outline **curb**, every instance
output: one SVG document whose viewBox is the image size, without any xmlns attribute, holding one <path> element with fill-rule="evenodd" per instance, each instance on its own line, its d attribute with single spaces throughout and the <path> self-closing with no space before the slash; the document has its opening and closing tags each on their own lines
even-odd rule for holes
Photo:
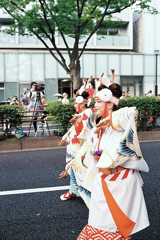
<svg viewBox="0 0 160 240">
<path fill-rule="evenodd" d="M 64 148 L 68 145 L 65 143 L 62 145 L 64 146 L 58 147 L 58 142 L 63 138 L 59 137 L 51 136 L 53 137 L 43 137 L 39 139 L 33 137 L 33 138 L 22 139 L 15 141 L 1 141 L 0 144 L 0 153 L 11 152 L 28 151 L 43 150 L 60 148 Z M 145 132 L 138 132 L 138 136 L 139 142 L 143 142 L 160 141 L 160 131 L 147 131 Z"/>
<path fill-rule="evenodd" d="M 58 142 L 61 141 L 62 138 L 60 137 L 42 137 L 44 138 L 36 139 L 38 138 L 23 139 L 12 141 L 1 141 L 0 144 L 0 152 L 17 151 L 29 151 L 34 150 L 58 148 Z M 65 143 L 64 142 L 63 147 L 66 147 L 67 144 Z"/>
</svg>

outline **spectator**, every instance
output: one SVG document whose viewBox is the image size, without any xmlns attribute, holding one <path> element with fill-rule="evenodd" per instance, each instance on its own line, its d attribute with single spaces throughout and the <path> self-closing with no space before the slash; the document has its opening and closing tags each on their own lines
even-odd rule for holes
<svg viewBox="0 0 160 240">
<path fill-rule="evenodd" d="M 16 98 L 13 98 L 11 104 L 12 105 L 18 105 Z"/>
<path fill-rule="evenodd" d="M 131 95 L 129 91 L 128 90 L 126 96 L 131 97 Z"/>
<path fill-rule="evenodd" d="M 160 99 L 160 95 L 159 93 L 157 97 Z"/>
<path fill-rule="evenodd" d="M 45 107 L 49 105 L 46 103 L 46 96 L 45 95 L 43 96 L 41 102 L 42 100 L 42 105 Z"/>
<path fill-rule="evenodd" d="M 152 95 L 152 90 L 149 90 L 148 95 L 147 96 L 151 97 Z"/>
<path fill-rule="evenodd" d="M 10 98 L 8 98 L 7 101 L 10 102 Z"/>
<path fill-rule="evenodd" d="M 29 91 L 26 95 L 27 88 L 25 88 L 23 89 L 24 93 L 23 95 L 24 97 L 27 101 L 30 100 L 30 102 L 27 108 L 28 111 L 31 111 L 30 117 L 31 115 L 35 115 L 32 117 L 33 121 L 34 119 L 33 123 L 35 131 L 35 137 L 39 136 L 38 135 L 37 130 L 37 117 L 36 115 L 40 115 L 42 113 L 37 111 L 40 110 L 46 110 L 46 109 L 42 104 L 41 99 L 44 95 L 41 90 L 40 92 L 36 91 L 36 87 L 37 83 L 32 81 L 31 86 L 30 93 Z M 44 122 L 42 118 L 42 123 Z"/>
<path fill-rule="evenodd" d="M 27 110 L 28 104 L 28 100 L 27 99 L 22 96 L 24 95 L 21 95 L 21 100 L 20 100 L 22 103 L 22 105 L 25 109 L 25 113 Z M 26 112 L 25 115 L 27 115 Z"/>
<path fill-rule="evenodd" d="M 122 93 L 122 97 L 121 95 L 120 99 L 124 99 L 126 96 L 125 91 L 123 91 Z"/>
<path fill-rule="evenodd" d="M 67 100 L 68 94 L 67 93 L 63 93 L 63 97 L 62 102 L 64 104 L 68 104 L 69 102 L 68 98 Z"/>
<path fill-rule="evenodd" d="M 62 98 L 59 96 L 58 95 L 57 101 L 62 101 Z"/>
</svg>

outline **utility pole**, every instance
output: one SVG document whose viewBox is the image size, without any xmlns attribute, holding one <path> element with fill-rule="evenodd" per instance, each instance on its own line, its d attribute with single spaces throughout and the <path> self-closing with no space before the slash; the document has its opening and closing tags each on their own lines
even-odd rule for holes
<svg viewBox="0 0 160 240">
<path fill-rule="evenodd" d="M 154 50 L 154 54 L 156 55 L 156 71 L 155 75 L 156 79 L 155 84 L 155 96 L 157 96 L 158 92 L 157 78 L 157 57 L 159 54 L 159 50 Z"/>
</svg>

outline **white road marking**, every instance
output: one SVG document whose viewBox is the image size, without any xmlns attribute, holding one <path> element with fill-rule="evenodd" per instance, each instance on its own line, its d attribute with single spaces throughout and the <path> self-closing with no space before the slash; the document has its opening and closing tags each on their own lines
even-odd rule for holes
<svg viewBox="0 0 160 240">
<path fill-rule="evenodd" d="M 66 186 L 50 187 L 46 188 L 42 188 L 26 189 L 19 190 L 5 191 L 1 191 L 0 194 L 1 196 L 8 195 L 22 194 L 31 193 L 44 192 L 53 191 L 66 190 L 67 190 L 71 187 L 68 185 Z"/>
</svg>

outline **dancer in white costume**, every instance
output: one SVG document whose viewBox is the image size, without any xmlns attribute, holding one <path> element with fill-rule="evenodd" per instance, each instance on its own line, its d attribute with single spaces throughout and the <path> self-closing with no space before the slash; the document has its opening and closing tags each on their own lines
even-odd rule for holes
<svg viewBox="0 0 160 240">
<path fill-rule="evenodd" d="M 149 172 L 148 166 L 142 156 L 137 136 L 136 126 L 137 112 L 135 107 L 125 108 L 115 111 L 114 112 L 115 105 L 118 105 L 118 99 L 121 95 L 121 87 L 117 84 L 112 84 L 107 88 L 101 86 L 95 98 L 95 113 L 103 118 L 97 126 L 93 128 L 87 140 L 79 151 L 72 163 L 72 169 L 76 164 L 76 160 L 83 155 L 87 155 L 90 151 L 89 159 L 90 157 L 89 164 L 87 171 L 81 184 L 82 188 L 92 192 L 89 208 L 89 216 L 88 223 L 79 235 L 78 240 L 100 239 L 114 239 L 118 240 L 127 239 L 131 239 L 131 235 L 149 226 L 149 222 L 146 207 L 142 190 L 143 181 L 142 180 L 139 171 Z M 78 170 L 76 166 L 74 171 Z"/>
<path fill-rule="evenodd" d="M 104 85 L 106 83 L 106 79 L 109 83 L 110 82 L 110 84 L 113 84 L 114 82 L 115 73 L 114 75 L 115 71 L 115 69 L 110 69 L 111 73 L 111 80 L 109 80 L 109 78 L 108 77 L 103 74 L 105 73 L 102 73 L 99 79 L 95 79 L 95 95 L 97 93 L 98 89 L 99 86 L 103 85 L 103 81 L 105 81 Z"/>
<path fill-rule="evenodd" d="M 89 93 L 84 91 L 81 95 L 77 95 L 75 101 L 75 108 L 78 113 L 73 117 L 72 122 L 72 126 L 66 134 L 62 137 L 62 141 L 59 144 L 63 143 L 66 139 L 67 143 L 66 160 L 66 164 L 69 164 L 75 156 L 77 152 L 81 147 L 86 140 L 89 133 L 95 124 L 93 109 L 89 108 L 87 108 Z M 73 181 L 71 177 L 70 182 L 70 190 L 61 196 L 60 197 L 61 200 L 67 200 L 71 199 L 74 195 L 80 196 L 78 190 L 77 192 L 76 186 L 74 183 L 74 179 Z M 69 175 L 72 174 L 72 170 L 70 173 L 69 168 L 66 168 L 68 169 L 60 174 L 60 178 L 66 176 L 64 175 L 68 175 L 68 171 L 69 171 Z"/>
</svg>

